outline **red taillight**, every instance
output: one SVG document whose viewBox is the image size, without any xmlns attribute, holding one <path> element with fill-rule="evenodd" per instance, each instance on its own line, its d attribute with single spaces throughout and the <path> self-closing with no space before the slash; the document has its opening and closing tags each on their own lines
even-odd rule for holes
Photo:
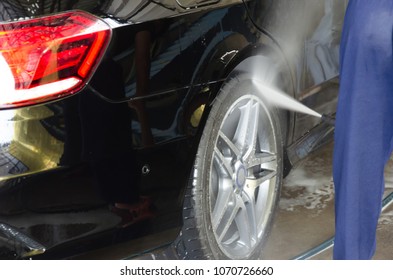
<svg viewBox="0 0 393 280">
<path fill-rule="evenodd" d="M 0 24 L 0 109 L 31 105 L 63 97 L 74 93 L 82 88 L 88 81 L 101 58 L 109 42 L 111 33 L 109 26 L 99 19 L 89 14 L 79 11 L 71 12 L 18 22 Z"/>
</svg>

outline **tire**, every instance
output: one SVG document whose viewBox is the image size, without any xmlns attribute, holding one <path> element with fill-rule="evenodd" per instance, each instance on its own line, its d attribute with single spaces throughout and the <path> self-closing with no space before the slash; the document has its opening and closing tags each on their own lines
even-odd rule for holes
<svg viewBox="0 0 393 280">
<path fill-rule="evenodd" d="M 178 251 L 183 259 L 257 259 L 262 257 L 262 249 L 269 234 L 278 200 L 282 182 L 283 170 L 283 141 L 280 127 L 278 111 L 274 108 L 268 108 L 264 99 L 254 88 L 251 74 L 237 72 L 230 81 L 225 83 L 215 101 L 208 118 L 200 141 L 193 170 L 185 197 L 183 215 L 183 226 L 178 244 Z"/>
</svg>

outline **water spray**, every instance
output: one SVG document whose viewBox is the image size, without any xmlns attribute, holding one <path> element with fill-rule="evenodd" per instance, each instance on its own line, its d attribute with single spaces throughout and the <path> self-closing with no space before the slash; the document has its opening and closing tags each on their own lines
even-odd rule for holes
<svg viewBox="0 0 393 280">
<path fill-rule="evenodd" d="M 306 114 L 320 118 L 322 122 L 328 123 L 333 126 L 335 125 L 335 118 L 331 116 L 325 114 L 321 114 L 313 110 L 294 99 L 285 93 L 273 87 L 267 85 L 261 81 L 257 80 L 258 79 L 253 79 L 253 83 L 260 93 L 263 94 L 269 103 L 278 107 Z"/>
</svg>

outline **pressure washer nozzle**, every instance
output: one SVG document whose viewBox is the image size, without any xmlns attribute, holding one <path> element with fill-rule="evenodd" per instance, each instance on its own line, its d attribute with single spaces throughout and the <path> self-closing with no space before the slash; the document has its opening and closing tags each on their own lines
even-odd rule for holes
<svg viewBox="0 0 393 280">
<path fill-rule="evenodd" d="M 335 118 L 332 116 L 324 114 L 322 114 L 321 119 L 321 121 L 328 124 L 332 126 L 335 126 Z"/>
</svg>

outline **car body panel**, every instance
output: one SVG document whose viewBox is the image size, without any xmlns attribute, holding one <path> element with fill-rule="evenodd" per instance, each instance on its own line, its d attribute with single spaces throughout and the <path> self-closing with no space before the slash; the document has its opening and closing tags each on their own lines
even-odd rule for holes
<svg viewBox="0 0 393 280">
<path fill-rule="evenodd" d="M 184 0 L 142 1 L 138 2 L 117 0 L 105 1 L 84 0 L 76 1 L 17 1 L 7 0 L 0 3 L 0 21 L 17 20 L 23 18 L 38 17 L 71 10 L 83 10 L 98 16 L 112 28 L 112 40 L 102 61 L 88 85 L 79 93 L 68 98 L 46 104 L 0 111 L 0 223 L 6 230 L 0 230 L 0 245 L 0 258 L 22 258 L 28 256 L 30 246 L 10 233 L 16 229 L 42 245 L 46 250 L 36 251 L 38 258 L 63 258 L 100 246 L 161 231 L 181 225 L 181 216 L 184 188 L 188 181 L 201 132 L 212 102 L 229 73 L 248 57 L 269 53 L 284 61 L 288 80 L 282 82 L 286 91 L 311 107 L 318 108 L 336 98 L 336 91 L 318 95 L 337 84 L 339 32 L 345 7 L 345 1 L 332 0 L 324 1 L 301 0 L 257 1 L 221 0 L 205 1 Z M 97 187 L 97 163 L 105 163 L 108 173 L 107 188 L 116 188 L 116 184 L 130 183 L 142 193 L 152 197 L 159 213 L 151 222 L 124 229 L 118 228 L 119 218 L 108 210 L 105 194 L 107 190 Z M 319 121 L 314 119 L 305 119 L 297 126 L 288 125 L 288 145 Z M 303 11 L 308 17 L 299 18 L 299 11 Z M 300 20 L 301 31 L 294 29 Z M 141 251 L 150 249 L 142 244 Z M 300 117 L 292 116 L 290 123 Z M 304 26 L 310 19 L 312 26 Z M 126 172 L 132 175 L 121 178 Z"/>
</svg>

